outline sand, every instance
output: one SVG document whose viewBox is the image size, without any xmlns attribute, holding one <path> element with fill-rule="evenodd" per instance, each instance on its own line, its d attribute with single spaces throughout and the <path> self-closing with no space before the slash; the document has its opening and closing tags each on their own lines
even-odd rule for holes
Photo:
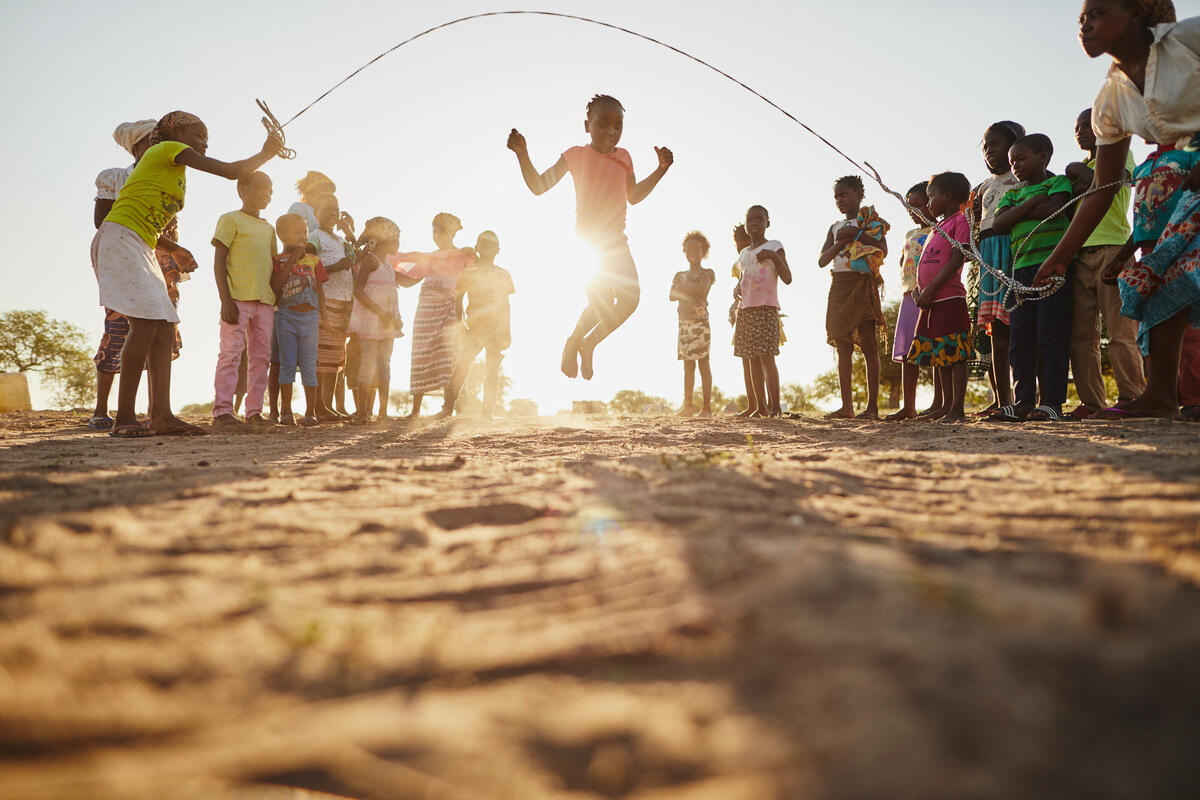
<svg viewBox="0 0 1200 800">
<path fill-rule="evenodd" d="M 278 429 L 260 434 L 118 441 L 86 431 L 72 414 L 0 415 L 0 798 L 317 798 L 321 792 L 364 798 L 779 800 L 786 798 L 1173 798 L 1200 794 L 1200 427 L 1181 423 L 1024 425 L 578 418 Z"/>
</svg>

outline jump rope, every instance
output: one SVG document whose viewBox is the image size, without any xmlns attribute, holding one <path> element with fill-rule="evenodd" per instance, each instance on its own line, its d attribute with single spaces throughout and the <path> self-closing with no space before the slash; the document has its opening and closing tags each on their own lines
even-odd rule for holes
<svg viewBox="0 0 1200 800">
<path fill-rule="evenodd" d="M 913 215 L 924 221 L 966 259 L 974 262 L 993 276 L 1004 289 L 1003 304 L 1010 311 L 1025 302 L 1042 299 L 1061 289 L 1066 281 L 1065 277 L 1054 276 L 1044 285 L 1027 287 L 1002 270 L 988 264 L 979 251 L 973 235 L 968 243 L 960 243 L 942 229 L 937 222 L 909 204 L 904 196 L 887 186 L 876 169 L 865 160 L 860 163 L 789 111 L 731 74 L 692 54 L 661 40 L 618 25 L 582 16 L 558 12 L 535 10 L 509 10 L 479 13 L 454 19 L 429 28 L 402 41 L 373 58 L 339 81 L 284 122 L 278 120 L 263 100 L 256 101 L 263 114 L 262 123 L 268 132 L 280 140 L 278 155 L 286 159 L 294 159 L 297 153 L 286 146 L 284 129 L 336 90 L 372 65 L 398 49 L 437 31 L 463 23 L 490 17 L 513 16 L 538 16 L 572 20 L 613 30 L 658 45 L 701 65 L 731 81 L 767 104 L 820 141 L 857 169 L 866 174 L 887 194 L 895 199 Z M 1128 179 L 1121 179 L 1086 191 L 1040 222 L 1026 237 L 1014 257 L 1015 263 L 1040 228 L 1073 208 L 1075 204 L 1092 195 L 1133 182 Z M 968 218 L 974 231 L 973 211 L 968 209 Z M 1014 305 L 1009 306 L 1009 298 L 1015 298 Z M 1171 173 L 1188 174 L 1179 169 Z"/>
</svg>

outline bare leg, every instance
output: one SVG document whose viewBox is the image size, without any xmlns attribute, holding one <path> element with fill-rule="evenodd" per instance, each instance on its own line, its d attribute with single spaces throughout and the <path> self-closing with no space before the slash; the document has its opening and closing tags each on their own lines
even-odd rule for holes
<svg viewBox="0 0 1200 800">
<path fill-rule="evenodd" d="M 946 416 L 950 411 L 953 398 L 953 389 L 950 383 L 948 370 L 944 368 L 934 368 L 935 399 L 934 404 L 931 408 L 919 415 L 919 419 L 937 420 Z"/>
<path fill-rule="evenodd" d="M 378 380 L 377 387 L 379 406 L 378 420 L 387 420 L 389 417 L 388 412 L 390 389 L 390 376 Z"/>
<path fill-rule="evenodd" d="M 334 407 L 337 413 L 343 416 L 349 416 L 345 403 L 346 393 L 346 384 L 345 375 L 339 371 L 336 380 L 333 393 L 333 400 L 336 404 Z"/>
<path fill-rule="evenodd" d="M 1010 334 L 1009 325 L 998 322 L 992 322 L 992 380 L 998 406 L 1011 405 L 1013 401 L 1010 360 Z"/>
<path fill-rule="evenodd" d="M 617 292 L 615 302 L 602 311 L 600 320 L 580 344 L 579 351 L 580 365 L 580 374 L 585 380 L 590 380 L 594 374 L 592 360 L 595 347 L 620 326 L 633 312 L 639 304 L 640 291 L 634 287 Z"/>
<path fill-rule="evenodd" d="M 451 416 L 456 405 L 458 398 L 479 353 L 483 349 L 468 337 L 459 356 L 458 362 L 447 386 L 444 405 L 439 416 L 446 417 Z M 485 397 L 487 390 L 485 377 Z M 499 365 L 497 361 L 496 368 L 498 373 Z M 491 358 L 490 350 L 487 358 Z"/>
<path fill-rule="evenodd" d="M 752 387 L 755 393 L 754 403 L 756 410 L 750 417 L 764 417 L 768 415 L 770 408 L 765 389 L 765 374 L 763 362 L 761 358 L 754 357 L 749 359 L 752 373 Z"/>
<path fill-rule="evenodd" d="M 699 360 L 699 369 L 701 378 L 702 390 L 702 408 L 699 416 L 707 418 L 714 416 L 711 407 L 712 383 L 712 377 L 709 359 L 707 357 Z"/>
<path fill-rule="evenodd" d="M 272 406 L 270 419 L 280 424 L 290 426 L 295 425 L 295 421 L 292 404 L 293 394 L 293 383 L 280 384 L 275 383 L 274 390 L 270 389 Z M 279 392 L 282 408 L 281 414 L 275 405 L 275 390 Z M 271 370 L 278 370 L 278 366 L 272 363 Z"/>
<path fill-rule="evenodd" d="M 1150 417 L 1175 418 L 1179 413 L 1178 390 L 1179 366 L 1184 336 L 1189 326 L 1189 309 L 1185 309 L 1150 330 L 1150 356 L 1146 359 L 1147 383 L 1146 388 L 1140 396 L 1126 403 L 1118 403 L 1117 407 Z M 1109 414 L 1101 411 L 1100 418 L 1108 418 Z M 122 386 L 125 374 L 123 361 L 122 376 Z"/>
<path fill-rule="evenodd" d="M 412 395 L 412 410 L 408 417 L 410 420 L 419 417 L 423 398 L 423 392 L 414 392 Z"/>
<path fill-rule="evenodd" d="M 966 361 L 961 361 L 948 367 L 939 368 L 945 375 L 945 381 L 952 394 L 952 398 L 949 405 L 948 413 L 942 418 L 942 422 L 951 423 L 960 423 L 966 421 L 964 409 L 965 403 L 965 394 L 968 376 L 968 367 Z"/>
<path fill-rule="evenodd" d="M 757 403 L 752 374 L 751 360 L 747 358 L 742 358 L 745 390 L 747 401 L 747 408 L 737 416 L 742 417 L 746 417 L 753 416 L 758 410 Z"/>
<path fill-rule="evenodd" d="M 340 416 L 333 411 L 333 396 L 337 379 L 337 373 L 318 373 L 317 402 L 315 412 L 318 421 L 336 421 Z"/>
<path fill-rule="evenodd" d="M 915 399 L 919 375 L 919 367 L 906 361 L 902 365 L 903 403 L 901 409 L 885 418 L 889 420 L 898 420 L 911 419 L 917 416 Z"/>
<path fill-rule="evenodd" d="M 486 354 L 483 405 L 483 417 L 489 419 L 494 415 L 500 396 L 500 369 L 503 358 L 503 351 L 489 347 Z"/>
<path fill-rule="evenodd" d="M 685 360 L 683 363 L 683 370 L 684 398 L 681 410 L 678 415 L 685 417 L 689 417 L 695 415 L 695 410 L 693 402 L 695 379 L 695 370 L 696 362 L 692 360 Z"/>
<path fill-rule="evenodd" d="M 845 341 L 837 343 L 839 385 L 842 404 L 840 408 L 824 416 L 828 419 L 849 419 L 854 417 L 852 386 L 852 373 L 854 346 L 852 341 Z"/>
<path fill-rule="evenodd" d="M 767 415 L 771 417 L 782 417 L 780 394 L 780 383 L 777 365 L 773 354 L 761 358 L 768 408 Z"/>
<path fill-rule="evenodd" d="M 867 386 L 867 405 L 859 418 L 878 419 L 878 399 L 881 368 L 876 324 L 872 322 L 862 325 L 859 330 L 859 338 L 866 366 Z"/>
<path fill-rule="evenodd" d="M 175 329 L 173 324 L 162 320 L 153 321 L 155 328 L 149 351 L 149 387 L 151 401 L 147 426 L 157 432 L 164 432 L 187 424 L 173 414 L 170 405 L 170 388 L 173 346 Z M 125 358 L 133 357 L 126 354 L 123 358 L 122 385 L 123 390 Z M 127 338 L 125 353 L 129 354 Z M 144 359 L 132 363 L 143 364 Z"/>
<path fill-rule="evenodd" d="M 114 378 L 114 374 L 101 372 L 97 371 L 96 381 L 97 387 L 97 402 L 93 414 L 93 418 L 103 418 L 108 416 L 108 402 Z"/>
<path fill-rule="evenodd" d="M 271 362 L 269 368 L 268 375 L 269 421 L 275 424 L 281 420 L 279 403 L 281 390 L 279 378 L 281 365 L 277 362 Z M 292 411 L 290 400 L 291 393 L 289 388 L 288 399 L 284 401 L 285 412 L 291 419 Z"/>
<path fill-rule="evenodd" d="M 158 321 L 129 317 L 129 328 L 122 355 L 120 378 L 118 389 L 118 407 L 114 428 L 138 425 L 135 411 L 136 397 L 145 363 L 155 338 Z"/>
<path fill-rule="evenodd" d="M 320 408 L 319 387 L 309 386 L 303 387 L 305 397 L 306 409 L 304 417 L 301 424 L 305 426 L 311 426 L 319 423 L 318 412 Z"/>
</svg>

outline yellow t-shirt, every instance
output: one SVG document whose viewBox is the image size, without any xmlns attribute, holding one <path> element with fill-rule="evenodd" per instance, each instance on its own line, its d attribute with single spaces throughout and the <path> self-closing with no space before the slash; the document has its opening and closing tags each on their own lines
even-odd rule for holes
<svg viewBox="0 0 1200 800">
<path fill-rule="evenodd" d="M 213 239 L 214 244 L 218 242 L 229 248 L 226 262 L 230 294 L 234 300 L 247 301 L 257 301 L 272 305 L 276 304 L 276 298 L 270 287 L 273 259 L 277 252 L 277 243 L 274 228 L 266 221 L 238 210 L 224 214 L 218 220 Z"/>
<path fill-rule="evenodd" d="M 138 234 L 150 247 L 154 248 L 162 232 L 177 213 L 183 208 L 186 183 L 184 166 L 176 163 L 176 157 L 189 146 L 178 142 L 164 141 L 151 147 L 145 152 L 128 177 L 106 219 L 128 228 Z"/>
<path fill-rule="evenodd" d="M 1130 219 L 1130 187 L 1124 184 L 1118 191 L 1106 214 L 1087 240 L 1084 246 L 1089 247 L 1104 245 L 1124 245 L 1131 236 L 1132 230 Z M 1130 152 L 1127 156 L 1126 172 L 1123 177 L 1130 178 L 1137 164 Z M 1094 169 L 1096 160 L 1090 159 L 1085 162 L 1085 166 Z"/>
</svg>

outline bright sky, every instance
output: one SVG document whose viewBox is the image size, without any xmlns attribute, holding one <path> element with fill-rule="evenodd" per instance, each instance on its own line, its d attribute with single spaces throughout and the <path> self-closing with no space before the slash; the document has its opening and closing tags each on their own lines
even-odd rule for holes
<svg viewBox="0 0 1200 800">
<path fill-rule="evenodd" d="M 429 224 L 437 211 L 455 212 L 465 223 L 457 244 L 470 245 L 482 229 L 497 230 L 503 249 L 497 261 L 514 275 L 513 343 L 504 367 L 515 383 L 511 397 L 533 397 L 544 414 L 629 387 L 679 400 L 682 372 L 675 358 L 676 316 L 666 296 L 673 273 L 686 267 L 679 242 L 693 228 L 709 235 L 718 282 L 711 296 L 714 382 L 730 395 L 741 393 L 741 362 L 733 357 L 727 316 L 735 255 L 730 234 L 750 204 L 765 204 L 773 216 L 769 235 L 785 244 L 796 280 L 780 291 L 789 341 L 778 358 L 783 383 L 805 382 L 836 364 L 823 334 L 828 275 L 815 264 L 828 225 L 837 218 L 830 185 L 851 167 L 808 134 L 736 85 L 667 50 L 610 30 L 563 20 L 512 16 L 469 22 L 431 35 L 383 59 L 296 121 L 286 133 L 299 158 L 266 165 L 276 190 L 265 218 L 273 220 L 295 200 L 294 181 L 310 168 L 333 176 L 343 208 L 360 221 L 383 214 L 401 225 L 403 249 L 433 249 Z M 0 201 L 6 244 L 0 309 L 43 308 L 98 338 L 103 324 L 89 258 L 95 174 L 131 161 L 110 138 L 116 123 L 185 109 L 209 123 L 211 156 L 233 161 L 256 152 L 264 136 L 254 98 L 264 98 L 283 120 L 348 73 L 406 37 L 455 17 L 507 7 L 493 2 L 310 2 L 108 3 L 7 0 L 0 9 L 7 44 L 0 52 L 0 102 L 9 121 L 0 131 L 9 189 Z M 530 7 L 592 16 L 665 40 L 730 72 L 789 110 L 852 154 L 873 163 L 897 191 L 940 170 L 958 170 L 977 182 L 986 175 L 977 144 L 989 122 L 1010 117 L 1054 139 L 1054 171 L 1079 156 L 1072 138 L 1073 120 L 1095 95 L 1110 62 L 1087 60 L 1076 40 L 1076 0 L 1011 0 L 1004 4 L 869 0 L 844 5 L 809 0 L 714 2 L 543 2 Z M 653 145 L 670 146 L 677 162 L 653 194 L 629 212 L 628 234 L 643 286 L 642 304 L 628 323 L 598 349 L 594 381 L 569 381 L 557 371 L 562 342 L 582 307 L 585 269 L 570 256 L 575 199 L 569 179 L 536 199 L 525 188 L 504 139 L 514 125 L 526 135 L 535 165 L 544 170 L 569 146 L 586 143 L 583 105 L 596 91 L 614 94 L 627 107 L 623 146 L 631 152 L 639 179 L 655 168 Z M 181 291 L 183 354 L 173 369 L 174 405 L 211 400 L 220 308 L 213 280 L 211 236 L 218 215 L 241 206 L 233 182 L 190 171 L 180 237 L 202 266 Z M 867 196 L 895 226 L 889 240 L 895 254 L 909 224 L 901 206 L 869 185 Z M 408 388 L 409 338 L 403 338 L 393 358 L 393 388 Z M 418 290 L 400 289 L 402 316 L 410 329 Z M 897 296 L 898 268 L 894 254 L 885 270 L 889 296 Z M 1200 0 L 1176 0 L 1181 18 L 1200 14 Z"/>
</svg>

